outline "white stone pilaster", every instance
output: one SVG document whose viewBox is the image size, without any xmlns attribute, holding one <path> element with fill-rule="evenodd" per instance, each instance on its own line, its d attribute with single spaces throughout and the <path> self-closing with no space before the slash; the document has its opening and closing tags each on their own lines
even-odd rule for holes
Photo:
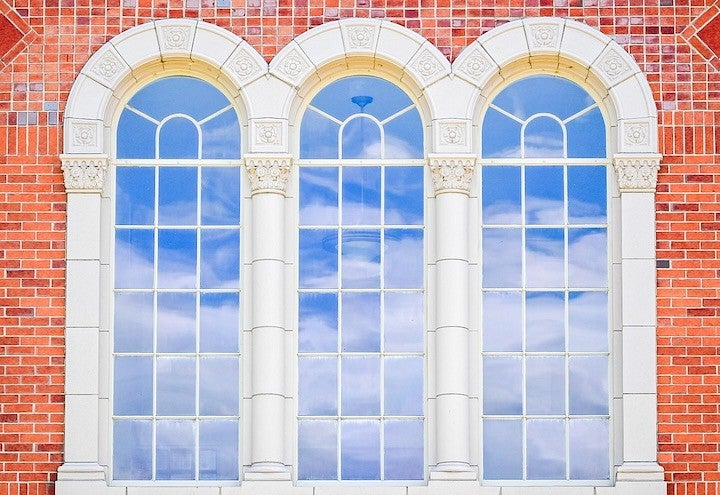
<svg viewBox="0 0 720 495">
<path fill-rule="evenodd" d="M 456 156 L 430 155 L 430 164 L 436 195 L 435 201 L 436 219 L 435 241 L 436 245 L 436 273 L 435 384 L 436 466 L 430 471 L 431 480 L 477 480 L 477 470 L 470 465 L 469 366 L 469 308 L 468 304 L 469 278 L 468 233 L 468 195 L 474 167 L 475 157 L 467 155 Z"/>
<path fill-rule="evenodd" d="M 285 379 L 286 371 L 284 312 L 284 196 L 290 169 L 290 157 L 286 155 L 258 155 L 245 157 L 245 163 L 251 187 L 252 197 L 252 225 L 251 231 L 252 261 L 252 291 L 250 295 L 251 327 L 251 363 L 251 424 L 250 455 L 251 465 L 245 472 L 245 480 L 290 480 L 290 469 L 286 463 L 284 450 L 286 430 L 285 412 Z"/>
</svg>

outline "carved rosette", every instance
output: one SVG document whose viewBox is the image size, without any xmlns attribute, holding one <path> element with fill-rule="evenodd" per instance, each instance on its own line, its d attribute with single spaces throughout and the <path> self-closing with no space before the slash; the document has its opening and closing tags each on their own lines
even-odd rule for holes
<svg viewBox="0 0 720 495">
<path fill-rule="evenodd" d="M 101 57 L 94 65 L 91 70 L 92 73 L 99 77 L 107 83 L 113 83 L 119 73 L 125 69 L 126 64 L 112 52 L 108 50 Z"/>
<path fill-rule="evenodd" d="M 545 48 L 554 47 L 556 43 L 558 31 L 558 26 L 547 24 L 531 25 L 532 40 L 534 48 Z"/>
<path fill-rule="evenodd" d="M 600 66 L 603 72 L 607 75 L 610 80 L 615 80 L 621 76 L 629 70 L 629 66 L 625 63 L 620 54 L 611 49 L 602 60 Z"/>
<path fill-rule="evenodd" d="M 251 192 L 253 194 L 265 192 L 270 192 L 284 194 L 285 192 L 291 168 L 291 156 L 266 156 L 264 157 L 246 157 L 245 164 L 250 182 Z"/>
<path fill-rule="evenodd" d="M 428 80 L 442 70 L 439 63 L 431 53 L 426 49 L 421 56 L 415 61 L 414 66 L 415 70 L 422 76 L 423 80 Z"/>
<path fill-rule="evenodd" d="M 375 34 L 374 26 L 364 25 L 357 25 L 347 27 L 347 35 L 349 47 L 356 50 L 365 49 L 371 49 L 373 45 Z"/>
<path fill-rule="evenodd" d="M 438 156 L 430 157 L 430 168 L 436 193 L 457 192 L 468 194 L 474 174 L 475 164 L 475 157 L 465 156 L 450 157 Z"/>
<path fill-rule="evenodd" d="M 614 158 L 613 163 L 617 176 L 618 184 L 620 191 L 654 192 L 657 184 L 657 178 L 660 165 L 660 155 L 647 155 L 643 156 L 623 156 Z"/>
<path fill-rule="evenodd" d="M 106 156 L 67 156 L 61 157 L 62 163 L 61 168 L 63 172 L 64 176 L 65 187 L 67 192 L 98 192 L 102 190 L 108 165 L 108 160 Z"/>
</svg>

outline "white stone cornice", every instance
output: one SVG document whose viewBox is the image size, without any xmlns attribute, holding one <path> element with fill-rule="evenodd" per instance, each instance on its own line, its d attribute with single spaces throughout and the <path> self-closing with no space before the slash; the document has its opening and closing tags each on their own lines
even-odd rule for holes
<svg viewBox="0 0 720 495">
<path fill-rule="evenodd" d="M 276 193 L 285 194 L 287 184 L 291 168 L 292 159 L 290 155 L 265 155 L 251 156 L 245 155 L 245 165 L 250 182 L 251 190 L 251 194 L 264 193 Z"/>
<path fill-rule="evenodd" d="M 465 194 L 469 193 L 470 187 L 474 174 L 476 159 L 475 155 L 429 155 L 429 163 L 436 194 L 451 192 L 457 192 Z"/>
<path fill-rule="evenodd" d="M 657 154 L 616 154 L 613 158 L 613 165 L 617 176 L 618 186 L 621 192 L 654 192 L 656 188 L 661 155 Z"/>
<path fill-rule="evenodd" d="M 96 155 L 61 155 L 62 169 L 63 170 L 66 192 L 99 192 L 103 190 L 105 176 L 108 166 L 108 156 L 101 154 Z"/>
</svg>

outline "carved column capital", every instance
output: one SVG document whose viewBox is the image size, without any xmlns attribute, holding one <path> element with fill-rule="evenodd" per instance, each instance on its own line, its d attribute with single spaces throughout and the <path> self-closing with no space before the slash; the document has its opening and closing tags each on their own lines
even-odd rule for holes
<svg viewBox="0 0 720 495">
<path fill-rule="evenodd" d="M 291 168 L 292 159 L 290 155 L 263 155 L 251 156 L 245 155 L 245 165 L 250 182 L 252 194 L 263 193 L 274 193 L 285 194 L 287 184 Z"/>
<path fill-rule="evenodd" d="M 66 192 L 82 193 L 89 192 L 101 192 L 103 188 L 109 161 L 107 155 L 61 155 L 61 168 L 63 172 Z"/>
<path fill-rule="evenodd" d="M 451 192 L 457 192 L 465 194 L 469 193 L 471 183 L 473 178 L 476 160 L 475 155 L 429 155 L 429 163 L 436 194 Z"/>
<path fill-rule="evenodd" d="M 661 155 L 657 154 L 616 154 L 613 158 L 613 165 L 617 176 L 618 186 L 621 192 L 654 192 L 656 188 Z"/>
</svg>

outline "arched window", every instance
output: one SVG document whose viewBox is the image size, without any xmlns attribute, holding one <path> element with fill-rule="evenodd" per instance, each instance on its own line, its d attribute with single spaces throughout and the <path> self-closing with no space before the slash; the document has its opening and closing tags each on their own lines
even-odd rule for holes
<svg viewBox="0 0 720 495">
<path fill-rule="evenodd" d="M 158 79 L 140 89 L 123 108 L 117 127 L 117 159 L 115 163 L 114 248 L 113 403 L 113 480 L 239 480 L 241 256 L 241 206 L 240 129 L 237 113 L 226 96 L 209 83 L 191 77 L 175 76 Z"/>
<path fill-rule="evenodd" d="M 482 127 L 481 196 L 482 380 L 483 476 L 484 480 L 540 480 L 596 481 L 610 480 L 610 367 L 608 186 L 605 123 L 598 105 L 584 89 L 568 80 L 550 75 L 537 75 L 514 82 L 495 96 L 487 111 Z"/>
<path fill-rule="evenodd" d="M 338 80 L 324 88 L 313 98 L 304 115 L 300 132 L 299 195 L 298 366 L 299 370 L 298 425 L 298 480 L 424 480 L 424 376 L 425 268 L 423 129 L 419 114 L 412 100 L 395 85 L 375 77 L 357 76 Z"/>
</svg>

